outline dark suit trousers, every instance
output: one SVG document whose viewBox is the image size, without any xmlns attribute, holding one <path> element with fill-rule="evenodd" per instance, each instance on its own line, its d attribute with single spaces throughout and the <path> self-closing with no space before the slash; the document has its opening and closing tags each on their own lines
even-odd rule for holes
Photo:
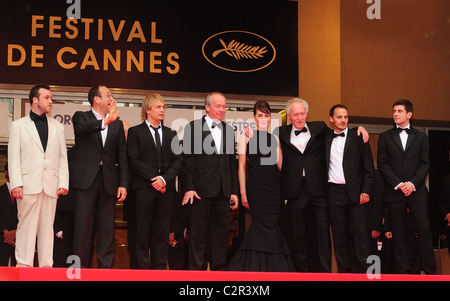
<svg viewBox="0 0 450 301">
<path fill-rule="evenodd" d="M 189 269 L 194 270 L 206 270 L 208 261 L 210 264 L 210 270 L 224 270 L 227 262 L 227 253 L 228 249 L 230 205 L 229 200 L 223 197 L 222 192 L 216 197 L 209 198 L 205 197 L 198 199 L 194 198 L 194 202 L 189 208 Z"/>
<path fill-rule="evenodd" d="M 338 266 L 338 272 L 349 273 L 351 272 L 362 273 L 366 272 L 368 265 L 366 261 L 368 256 L 370 256 L 370 234 L 368 226 L 368 215 L 369 203 L 362 204 L 352 202 L 347 192 L 346 185 L 340 185 L 329 183 L 328 190 L 328 205 L 335 252 Z"/>
<path fill-rule="evenodd" d="M 430 229 L 427 202 L 411 202 L 406 196 L 402 200 L 388 203 L 388 208 L 391 218 L 392 237 L 394 254 L 394 261 L 397 272 L 401 274 L 412 273 L 411 264 L 408 259 L 406 219 L 407 211 L 407 207 L 409 210 L 413 225 L 413 229 L 417 235 L 420 258 L 422 268 L 426 274 L 436 274 L 436 265 L 433 247 L 432 233 Z"/>
<path fill-rule="evenodd" d="M 15 254 L 15 247 L 2 242 L 1 244 L 0 242 L 0 266 L 8 266 L 8 264 L 11 257 L 11 266 L 15 266 L 16 265 Z"/>
<path fill-rule="evenodd" d="M 310 194 L 306 184 L 306 178 L 303 178 L 303 183 L 299 195 L 295 198 L 289 199 L 283 211 L 287 213 L 288 220 L 284 227 L 287 237 L 290 242 L 292 250 L 292 256 L 298 272 L 306 272 L 310 271 L 325 272 L 331 272 L 331 244 L 328 215 L 325 197 L 315 197 Z M 317 247 L 318 260 L 318 268 L 313 267 L 312 261 L 312 257 L 309 253 L 312 245 Z"/>
<path fill-rule="evenodd" d="M 174 191 L 168 190 L 163 194 L 152 188 L 144 188 L 135 190 L 136 198 L 136 256 L 137 268 L 142 269 L 150 269 L 150 268 L 163 270 L 167 268 L 168 252 L 169 244 L 168 246 L 172 209 L 175 195 Z M 150 250 L 151 258 L 150 260 L 149 251 Z"/>
<path fill-rule="evenodd" d="M 103 174 L 101 169 L 97 174 L 92 186 L 87 190 L 73 189 L 74 203 L 75 230 L 74 237 L 74 254 L 79 256 L 81 261 L 81 267 L 85 268 L 90 267 L 90 258 L 94 232 L 97 230 L 97 244 L 98 268 L 111 268 L 114 257 L 114 212 L 116 196 L 107 194 L 104 189 Z"/>
</svg>

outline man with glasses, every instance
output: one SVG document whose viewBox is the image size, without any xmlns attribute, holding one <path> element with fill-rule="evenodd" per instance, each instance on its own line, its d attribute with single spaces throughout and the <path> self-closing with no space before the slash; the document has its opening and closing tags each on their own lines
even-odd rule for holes
<svg viewBox="0 0 450 301">
<path fill-rule="evenodd" d="M 93 87 L 89 92 L 88 97 L 92 109 L 85 112 L 77 111 L 72 118 L 75 136 L 75 144 L 70 163 L 70 184 L 73 189 L 75 204 L 74 212 L 75 220 L 74 253 L 80 257 L 82 267 L 89 267 L 91 250 L 92 238 L 95 229 L 97 229 L 97 244 L 98 268 L 111 268 L 114 255 L 114 208 L 116 200 L 123 201 L 126 197 L 129 178 L 125 135 L 122 121 L 117 118 L 119 113 L 116 109 L 116 103 L 110 91 L 106 86 L 101 85 Z"/>
</svg>

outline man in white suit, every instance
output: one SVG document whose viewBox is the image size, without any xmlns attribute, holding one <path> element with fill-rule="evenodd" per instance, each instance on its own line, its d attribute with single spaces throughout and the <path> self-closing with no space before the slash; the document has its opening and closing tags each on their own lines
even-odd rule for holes
<svg viewBox="0 0 450 301">
<path fill-rule="evenodd" d="M 16 234 L 16 253 L 17 267 L 32 267 L 37 237 L 38 261 L 40 267 L 53 267 L 53 226 L 57 200 L 59 195 L 68 193 L 69 177 L 64 128 L 59 122 L 45 115 L 51 112 L 52 104 L 52 94 L 48 85 L 37 85 L 30 90 L 30 97 L 31 109 L 30 114 L 16 121 L 11 124 L 8 152 L 9 171 L 12 197 L 17 199 L 19 221 Z"/>
</svg>

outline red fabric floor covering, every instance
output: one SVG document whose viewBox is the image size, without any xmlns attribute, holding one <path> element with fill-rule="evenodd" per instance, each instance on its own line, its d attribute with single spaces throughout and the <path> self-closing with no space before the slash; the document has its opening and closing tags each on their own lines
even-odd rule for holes
<svg viewBox="0 0 450 301">
<path fill-rule="evenodd" d="M 64 268 L 32 268 L 0 267 L 0 281 L 75 281 L 79 280 L 84 281 L 450 281 L 450 275 L 398 275 L 382 274 L 378 275 L 354 274 L 320 273 L 279 273 L 257 272 L 230 272 L 208 271 L 175 271 L 167 270 L 163 271 L 151 270 L 104 269 L 81 269 L 77 270 Z"/>
</svg>

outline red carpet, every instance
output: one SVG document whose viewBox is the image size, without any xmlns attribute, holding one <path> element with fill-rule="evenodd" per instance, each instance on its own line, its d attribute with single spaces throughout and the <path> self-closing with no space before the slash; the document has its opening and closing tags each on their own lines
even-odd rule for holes
<svg viewBox="0 0 450 301">
<path fill-rule="evenodd" d="M 72 279 L 78 274 L 73 270 L 62 268 L 32 268 L 0 267 L 0 281 L 74 281 L 78 280 L 85 281 L 450 281 L 450 275 L 391 275 L 385 274 L 368 276 L 379 276 L 379 279 L 369 279 L 366 274 L 347 274 L 325 273 L 278 273 L 256 272 L 223 272 L 201 271 L 168 271 L 113 269 L 109 270 L 103 269 L 81 269 L 77 271 L 81 279 Z"/>
</svg>

